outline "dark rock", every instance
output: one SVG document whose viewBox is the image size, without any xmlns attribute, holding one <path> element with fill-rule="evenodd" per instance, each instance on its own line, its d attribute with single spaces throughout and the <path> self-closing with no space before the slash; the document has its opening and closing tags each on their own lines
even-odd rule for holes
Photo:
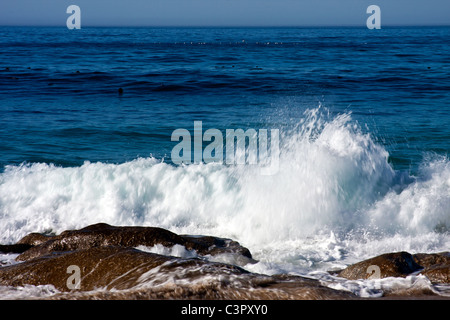
<svg viewBox="0 0 450 320">
<path fill-rule="evenodd" d="M 60 291 L 68 291 L 67 280 L 70 276 L 66 269 L 72 265 L 79 266 L 81 279 L 81 290 L 92 290 L 97 288 L 122 289 L 132 287 L 137 284 L 139 278 L 146 272 L 167 262 L 177 262 L 176 258 L 149 253 L 130 248 L 104 246 L 62 253 L 55 253 L 29 260 L 25 262 L 0 268 L 0 281 L 1 285 L 22 286 L 27 284 L 36 285 L 52 284 Z M 184 267 L 190 264 L 197 263 L 201 264 L 201 261 L 191 261 L 179 259 L 178 264 Z"/>
<path fill-rule="evenodd" d="M 350 280 L 362 279 L 366 279 L 372 276 L 375 278 L 398 277 L 405 277 L 414 272 L 422 269 L 422 267 L 415 262 L 413 256 L 406 252 L 399 252 L 395 253 L 388 253 L 369 259 L 360 262 L 352 265 L 339 272 L 337 275 Z M 379 269 L 379 274 L 373 274 L 378 267 Z"/>
<path fill-rule="evenodd" d="M 424 275 L 433 283 L 441 283 L 450 284 L 450 252 L 443 252 L 441 253 L 435 253 L 431 254 L 419 253 L 413 255 L 415 261 L 419 264 L 425 269 L 419 273 Z"/>
<path fill-rule="evenodd" d="M 448 265 L 437 265 L 429 267 L 422 271 L 420 273 L 424 275 L 433 283 L 435 283 L 450 284 L 450 264 L 446 264 Z"/>
<path fill-rule="evenodd" d="M 425 268 L 431 267 L 437 265 L 444 265 L 442 264 L 449 265 L 450 263 L 450 253 L 448 252 L 444 252 L 440 253 L 432 253 L 428 254 L 426 253 L 422 253 L 414 254 L 413 257 L 416 263 L 420 265 Z"/>
<path fill-rule="evenodd" d="M 51 297 L 55 299 L 356 299 L 352 293 L 335 290 L 322 286 L 318 280 L 308 279 L 297 276 L 266 276 L 248 272 L 241 268 L 227 264 L 210 262 L 198 259 L 184 259 L 145 252 L 131 248 L 102 246 L 83 250 L 46 255 L 20 263 L 0 268 L 0 285 L 14 286 L 37 285 L 52 285 L 63 293 Z M 70 288 L 72 273 L 67 271 L 70 266 L 78 266 L 80 271 L 80 288 Z"/>
<path fill-rule="evenodd" d="M 3 253 L 22 253 L 31 248 L 32 246 L 33 245 L 25 244 L 13 244 L 11 245 L 0 245 L 0 252 Z"/>
<path fill-rule="evenodd" d="M 251 259 L 252 257 L 251 253 L 247 248 L 243 247 L 237 242 L 230 239 L 221 238 L 210 236 L 202 236 L 184 235 L 180 235 L 186 242 L 193 246 L 206 249 L 205 253 L 212 255 L 227 253 L 235 253 Z"/>
<path fill-rule="evenodd" d="M 51 239 L 52 237 L 50 236 L 38 233 L 30 233 L 18 241 L 18 244 L 27 244 L 31 246 L 35 246 L 43 243 Z"/>
<path fill-rule="evenodd" d="M 122 227 L 100 223 L 77 230 L 67 230 L 56 236 L 51 236 L 34 233 L 27 235 L 14 245 L 0 246 L 0 251 L 22 253 L 15 259 L 22 262 L 0 266 L 0 286 L 52 285 L 61 292 L 49 298 L 54 299 L 358 299 L 354 294 L 325 287 L 317 280 L 287 274 L 270 276 L 252 273 L 232 264 L 212 262 L 204 257 L 222 254 L 238 255 L 252 261 L 250 251 L 233 240 L 209 236 L 179 235 L 161 228 L 149 227 Z M 435 283 L 450 283 L 450 256 L 448 252 L 432 254 L 410 254 L 406 252 L 397 252 L 384 254 L 352 265 L 341 271 L 336 271 L 336 275 L 349 279 L 366 279 L 372 276 L 371 270 L 380 271 L 374 277 L 404 277 L 408 275 L 421 273 Z M 187 250 L 194 250 L 203 257 L 186 259 L 140 251 L 139 246 L 152 246 L 159 244 L 169 247 L 182 244 Z M 433 297 L 437 295 L 429 289 L 408 288 L 402 291 L 384 292 L 385 297 Z M 72 267 L 79 268 L 80 288 L 72 288 L 73 271 Z"/>
<path fill-rule="evenodd" d="M 17 261 L 24 261 L 54 252 L 59 252 L 80 250 L 104 246 L 119 246 L 123 247 L 152 246 L 159 244 L 169 247 L 176 245 L 183 245 L 189 250 L 195 250 L 202 255 L 215 255 L 221 253 L 228 253 L 239 254 L 251 259 L 251 255 L 248 249 L 241 246 L 236 242 L 232 240 L 206 236 L 181 236 L 167 230 L 155 227 L 118 227 L 100 223 L 77 230 L 68 230 L 63 232 L 58 236 L 51 237 L 49 240 L 31 248 L 17 257 Z"/>
<path fill-rule="evenodd" d="M 337 271 L 333 274 L 352 280 L 359 279 L 366 279 L 372 276 L 374 268 L 369 269 L 370 266 L 374 266 L 379 267 L 380 275 L 373 274 L 374 278 L 396 277 L 405 277 L 415 272 L 427 276 L 432 283 L 450 283 L 450 252 L 434 253 L 420 253 L 412 255 L 406 252 L 398 252 L 385 254 L 354 264 L 341 271 Z"/>
</svg>

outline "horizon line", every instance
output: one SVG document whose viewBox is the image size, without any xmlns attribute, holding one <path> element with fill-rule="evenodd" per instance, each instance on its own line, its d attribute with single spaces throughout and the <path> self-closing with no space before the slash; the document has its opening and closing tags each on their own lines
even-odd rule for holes
<svg viewBox="0 0 450 320">
<path fill-rule="evenodd" d="M 82 25 L 82 28 L 156 28 L 340 28 L 367 28 L 366 24 L 349 24 L 347 25 Z M 386 24 L 381 26 L 381 30 L 384 27 L 450 27 L 450 23 L 446 24 L 418 24 L 414 25 L 410 24 Z M 23 25 L 15 24 L 0 24 L 0 27 L 61 27 L 66 28 L 66 25 L 60 24 L 52 24 L 48 25 L 44 24 L 27 24 Z"/>
</svg>

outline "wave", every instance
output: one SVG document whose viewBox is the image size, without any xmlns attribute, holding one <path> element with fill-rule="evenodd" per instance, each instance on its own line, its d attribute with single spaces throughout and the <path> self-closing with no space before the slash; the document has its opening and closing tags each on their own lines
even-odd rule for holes
<svg viewBox="0 0 450 320">
<path fill-rule="evenodd" d="M 450 219 L 450 163 L 447 157 L 426 157 L 417 177 L 395 170 L 388 161 L 389 154 L 369 133 L 365 133 L 349 114 L 331 115 L 321 107 L 307 110 L 295 127 L 282 132 L 278 174 L 264 177 L 256 165 L 227 166 L 217 163 L 174 166 L 156 158 L 141 158 L 121 164 L 94 163 L 86 162 L 80 167 L 61 167 L 44 163 L 23 164 L 19 166 L 6 166 L 0 177 L 0 243 L 14 243 L 30 232 L 59 233 L 68 229 L 78 229 L 90 224 L 101 222 L 117 225 L 143 225 L 163 227 L 178 233 L 202 234 L 233 238 L 256 252 L 261 258 L 268 250 L 272 254 L 282 245 L 286 251 L 282 259 L 292 258 L 290 249 L 301 250 L 299 257 L 314 247 L 314 252 L 307 260 L 322 250 L 330 255 L 316 258 L 321 261 L 342 259 L 348 250 L 361 251 L 360 244 L 371 236 L 372 246 L 381 252 L 390 238 L 410 239 L 420 235 L 420 249 L 435 250 L 447 245 Z M 348 240 L 350 235 L 363 235 L 356 243 Z M 311 240 L 321 236 L 321 244 Z"/>
</svg>

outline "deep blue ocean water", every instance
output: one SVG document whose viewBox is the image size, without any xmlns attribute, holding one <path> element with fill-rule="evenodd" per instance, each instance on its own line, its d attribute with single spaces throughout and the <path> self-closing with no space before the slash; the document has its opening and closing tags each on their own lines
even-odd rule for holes
<svg viewBox="0 0 450 320">
<path fill-rule="evenodd" d="M 406 251 L 411 253 L 449 251 L 450 244 L 450 27 L 388 27 L 377 30 L 362 28 L 88 28 L 69 30 L 64 27 L 0 27 L 0 244 L 14 243 L 30 232 L 57 233 L 101 222 L 117 225 L 141 225 L 162 227 L 178 233 L 211 235 L 232 238 L 248 248 L 258 263 L 242 266 L 251 271 L 266 274 L 283 273 L 306 274 L 363 296 L 381 296 L 372 282 L 356 282 L 332 279 L 326 270 L 343 268 L 349 264 L 387 252 Z M 217 129 L 225 133 L 227 129 L 278 129 L 280 154 L 277 171 L 271 176 L 261 175 L 257 166 L 228 166 L 221 163 L 174 165 L 170 153 L 179 142 L 170 140 L 175 129 L 185 129 L 194 134 L 194 121 L 202 121 L 202 130 Z M 392 286 L 421 286 L 437 290 L 423 276 L 393 281 Z M 147 249 L 153 252 L 192 257 L 193 253 L 176 249 L 155 247 Z M 11 263 L 11 257 L 0 256 L 0 263 Z M 225 256 L 226 263 L 240 263 Z"/>
<path fill-rule="evenodd" d="M 193 129 L 193 120 L 202 120 L 204 129 L 211 128 L 277 128 L 295 125 L 305 109 L 315 108 L 320 104 L 332 113 L 351 112 L 353 118 L 389 151 L 391 163 L 397 168 L 415 172 L 427 152 L 447 155 L 450 149 L 450 27 L 399 28 L 384 28 L 378 31 L 361 28 L 84 28 L 80 30 L 52 27 L 0 27 L 0 165 L 41 162 L 65 166 L 78 166 L 85 161 L 119 163 L 150 155 L 170 161 L 170 152 L 175 143 L 169 140 L 171 133 L 177 128 Z"/>
</svg>

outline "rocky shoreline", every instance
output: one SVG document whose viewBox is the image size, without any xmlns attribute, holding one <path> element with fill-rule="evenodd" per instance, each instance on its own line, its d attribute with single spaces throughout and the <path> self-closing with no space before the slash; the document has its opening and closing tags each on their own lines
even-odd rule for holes
<svg viewBox="0 0 450 320">
<path fill-rule="evenodd" d="M 290 299 L 301 300 L 338 299 L 362 299 L 351 292 L 329 288 L 317 279 L 291 275 L 260 275 L 245 270 L 245 264 L 256 263 L 249 250 L 233 240 L 209 236 L 179 235 L 161 228 L 149 227 L 120 227 L 99 223 L 82 229 L 64 231 L 60 235 L 52 236 L 35 233 L 29 234 L 13 245 L 0 245 L 0 252 L 18 254 L 14 263 L 0 267 L 0 286 L 21 287 L 29 285 L 40 286 L 51 285 L 58 291 L 48 299 L 230 299 Z M 450 252 L 411 254 L 407 252 L 396 252 L 381 255 L 349 266 L 343 270 L 329 272 L 332 276 L 350 280 L 416 276 L 423 275 L 433 284 L 450 285 Z M 427 289 L 415 289 L 384 293 L 382 298 L 437 299 L 450 299 Z M 182 258 L 144 250 L 158 245 L 169 248 L 177 246 L 192 255 Z"/>
</svg>

